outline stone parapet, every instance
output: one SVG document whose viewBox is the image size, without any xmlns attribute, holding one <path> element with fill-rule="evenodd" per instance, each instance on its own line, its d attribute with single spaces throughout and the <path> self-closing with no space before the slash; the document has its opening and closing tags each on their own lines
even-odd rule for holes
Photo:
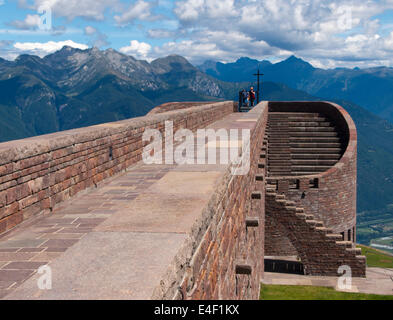
<svg viewBox="0 0 393 320">
<path fill-rule="evenodd" d="M 142 151 L 147 142 L 143 143 L 142 138 L 143 132 L 147 129 L 157 129 L 164 133 L 165 121 L 173 121 L 174 130 L 182 128 L 193 130 L 204 127 L 233 112 L 234 108 L 234 102 L 220 102 L 148 116 L 72 130 L 20 140 L 0 143 L 0 234 L 12 228 L 33 216 L 50 211 L 58 204 L 67 199 L 88 188 L 93 187 L 105 179 L 125 170 L 142 159 Z"/>
</svg>

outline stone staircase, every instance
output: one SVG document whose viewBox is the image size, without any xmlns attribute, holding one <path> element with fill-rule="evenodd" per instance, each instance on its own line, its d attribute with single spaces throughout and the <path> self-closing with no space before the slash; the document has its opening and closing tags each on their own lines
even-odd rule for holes
<svg viewBox="0 0 393 320">
<path fill-rule="evenodd" d="M 339 267 L 346 265 L 351 267 L 352 276 L 357 277 L 365 277 L 365 270 L 366 258 L 361 255 L 361 249 L 354 248 L 352 241 L 342 241 L 342 236 L 339 234 L 335 234 L 329 229 L 325 227 L 323 221 L 317 221 L 313 215 L 305 213 L 303 208 L 297 208 L 294 202 L 286 200 L 285 194 L 277 194 L 275 185 L 268 184 L 266 190 L 266 215 L 272 215 L 274 219 L 286 227 L 288 237 L 291 241 L 296 249 L 303 264 L 305 273 L 309 275 L 337 276 Z"/>
<path fill-rule="evenodd" d="M 318 113 L 292 112 L 269 112 L 268 127 L 268 139 L 269 143 L 268 158 L 268 162 L 269 176 L 290 176 L 309 175 L 319 173 L 327 170 L 338 162 L 342 155 L 343 151 L 342 144 L 338 133 L 335 128 L 328 119 Z"/>
</svg>

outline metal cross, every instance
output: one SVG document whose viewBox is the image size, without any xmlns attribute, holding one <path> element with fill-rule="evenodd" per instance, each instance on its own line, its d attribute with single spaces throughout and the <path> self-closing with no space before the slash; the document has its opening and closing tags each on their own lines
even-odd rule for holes
<svg viewBox="0 0 393 320">
<path fill-rule="evenodd" d="M 260 86 L 260 76 L 262 76 L 265 74 L 260 73 L 260 70 L 258 66 L 258 72 L 255 74 L 252 75 L 257 76 L 257 105 L 259 102 Z"/>
</svg>

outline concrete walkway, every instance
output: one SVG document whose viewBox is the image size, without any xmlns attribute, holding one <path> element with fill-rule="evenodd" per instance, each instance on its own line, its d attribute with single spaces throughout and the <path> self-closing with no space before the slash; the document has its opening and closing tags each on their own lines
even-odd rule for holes
<svg viewBox="0 0 393 320">
<path fill-rule="evenodd" d="M 366 273 L 366 278 L 352 278 L 352 290 L 341 290 L 337 287 L 338 281 L 338 277 L 307 276 L 303 275 L 276 273 L 266 272 L 262 281 L 263 284 L 284 285 L 298 285 L 317 286 L 332 287 L 339 291 L 387 295 L 393 295 L 393 269 L 377 268 L 367 268 Z"/>
<path fill-rule="evenodd" d="M 7 299 L 149 299 L 191 231 L 193 224 L 200 216 L 219 180 L 223 177 L 229 165 L 147 165 L 140 163 L 126 172 L 107 181 L 96 189 L 85 191 L 55 209 L 54 214 L 37 219 L 28 224 L 21 225 L 0 239 L 0 298 Z M 208 127 L 216 129 L 225 128 L 247 128 L 251 124 L 244 120 L 244 115 L 237 113 L 228 116 Z M 42 290 L 38 288 L 37 281 L 43 275 L 36 272 L 39 267 L 48 264 L 52 271 L 52 290 Z"/>
</svg>

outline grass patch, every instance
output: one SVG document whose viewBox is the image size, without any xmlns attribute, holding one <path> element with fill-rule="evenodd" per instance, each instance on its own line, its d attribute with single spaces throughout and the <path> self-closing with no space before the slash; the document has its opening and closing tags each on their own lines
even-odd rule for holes
<svg viewBox="0 0 393 320">
<path fill-rule="evenodd" d="M 359 293 L 349 293 L 336 291 L 335 289 L 327 287 L 309 286 L 301 286 L 279 285 L 261 285 L 260 300 L 393 300 L 393 295 L 379 295 Z"/>
<path fill-rule="evenodd" d="M 367 259 L 367 267 L 372 267 L 393 268 L 393 256 L 388 254 L 386 254 L 379 250 L 366 246 L 362 245 L 358 245 L 358 247 L 362 249 L 362 255 L 365 255 Z"/>
</svg>

